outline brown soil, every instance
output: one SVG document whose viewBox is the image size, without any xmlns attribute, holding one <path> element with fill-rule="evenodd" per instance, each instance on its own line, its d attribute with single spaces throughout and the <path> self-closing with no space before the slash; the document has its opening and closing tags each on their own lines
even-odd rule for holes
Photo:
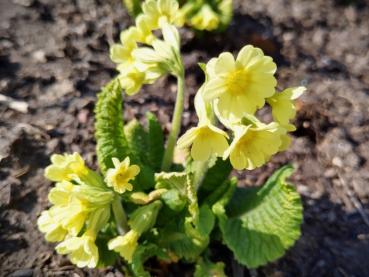
<svg viewBox="0 0 369 277">
<path fill-rule="evenodd" d="M 273 56 L 279 65 L 278 77 L 282 87 L 304 84 L 309 90 L 299 103 L 298 127 L 292 147 L 285 153 L 278 155 L 265 167 L 246 174 L 241 181 L 248 185 L 259 184 L 277 167 L 290 161 L 298 168 L 292 179 L 304 199 L 304 221 L 301 238 L 285 257 L 256 271 L 249 271 L 233 262 L 226 265 L 233 276 L 369 276 L 369 224 L 368 220 L 369 170 L 369 8 L 365 1 L 335 0 L 295 1 L 276 0 L 242 1 L 235 1 L 235 16 L 231 26 L 224 34 L 196 36 L 189 30 L 183 30 L 183 47 L 188 87 L 184 123 L 187 127 L 197 122 L 192 108 L 193 97 L 203 78 L 196 62 L 203 62 L 225 50 L 236 51 L 248 42 L 257 45 Z M 119 31 L 132 24 L 119 0 L 1 0 L 0 5 L 0 93 L 29 104 L 28 112 L 23 113 L 11 108 L 6 104 L 0 102 L 0 182 L 0 276 L 123 276 L 117 269 L 95 270 L 83 270 L 75 268 L 63 257 L 56 255 L 51 244 L 46 243 L 35 224 L 37 216 L 48 206 L 47 193 L 51 184 L 43 178 L 43 168 L 48 164 L 50 153 L 79 151 L 90 166 L 95 165 L 93 129 L 93 109 L 98 89 L 116 73 L 108 55 L 108 45 L 118 40 Z M 126 99 L 125 118 L 141 117 L 148 110 L 157 114 L 164 126 L 168 127 L 173 105 L 175 86 L 174 80 L 167 78 L 159 81 L 136 96 Z M 178 276 L 188 276 L 179 266 L 170 270 Z"/>
</svg>

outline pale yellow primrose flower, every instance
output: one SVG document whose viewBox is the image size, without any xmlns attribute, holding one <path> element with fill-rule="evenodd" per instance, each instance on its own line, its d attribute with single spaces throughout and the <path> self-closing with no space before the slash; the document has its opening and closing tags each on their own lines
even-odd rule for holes
<svg viewBox="0 0 369 277">
<path fill-rule="evenodd" d="M 192 145 L 191 150 L 191 154 L 192 158 L 196 161 L 205 161 L 209 159 L 213 155 L 219 156 L 221 157 L 229 146 L 227 140 L 228 136 L 227 133 L 213 125 L 209 116 L 207 104 L 203 101 L 202 94 L 202 87 L 199 91 L 195 97 L 195 107 L 197 114 L 199 118 L 199 122 L 198 126 L 190 129 L 178 140 L 177 145 L 180 149 L 186 148 Z"/>
<path fill-rule="evenodd" d="M 113 239 L 112 239 L 108 242 L 108 246 L 109 250 L 114 250 L 114 251 L 119 253 L 121 257 L 128 261 L 126 262 L 130 262 L 132 261 L 132 257 L 137 247 L 138 243 L 139 234 L 135 231 L 131 229 L 128 233 L 123 236 L 119 236 Z"/>
<path fill-rule="evenodd" d="M 128 183 L 132 180 L 139 174 L 140 170 L 139 166 L 135 165 L 130 165 L 130 160 L 127 156 L 122 163 L 116 158 L 112 158 L 113 163 L 115 168 L 111 168 L 107 171 L 105 180 L 108 186 L 113 188 L 116 192 L 120 193 L 124 193 L 126 190 L 131 191 L 133 188 L 132 184 Z"/>
<path fill-rule="evenodd" d="M 67 230 L 62 227 L 61 222 L 55 220 L 53 216 L 51 215 L 50 211 L 47 210 L 42 212 L 40 217 L 38 218 L 37 223 L 39 230 L 43 233 L 45 233 L 45 239 L 50 242 L 58 242 L 64 240 L 65 237 L 67 233 Z"/>
<path fill-rule="evenodd" d="M 179 5 L 177 1 L 173 0 L 146 0 L 142 5 L 143 14 L 147 16 L 148 23 L 153 29 L 157 29 L 161 27 L 165 23 L 173 24 L 178 27 L 183 26 L 184 22 L 184 18 L 182 14 L 179 10 Z"/>
<path fill-rule="evenodd" d="M 81 230 L 85 222 L 89 212 L 89 208 L 88 205 L 75 197 L 73 197 L 67 205 L 61 205 L 63 206 L 55 205 L 49 209 L 50 214 L 56 221 L 61 223 L 62 227 L 67 230 L 69 234 L 76 236 Z"/>
<path fill-rule="evenodd" d="M 119 71 L 124 70 L 127 66 L 131 66 L 134 62 L 134 59 L 132 55 L 132 51 L 137 47 L 137 41 L 140 36 L 140 33 L 137 27 L 130 27 L 130 28 L 121 32 L 120 37 L 121 44 L 115 44 L 111 46 L 110 51 L 110 57 L 112 61 L 118 64 L 117 68 Z"/>
<path fill-rule="evenodd" d="M 96 236 L 93 232 L 85 231 L 87 232 L 80 237 L 72 237 L 68 238 L 64 241 L 56 246 L 56 251 L 60 254 L 64 255 L 68 255 L 71 262 L 79 267 L 84 267 L 95 268 L 97 265 L 99 259 L 99 255 L 97 245 L 96 247 L 95 240 Z"/>
<path fill-rule="evenodd" d="M 74 187 L 74 186 L 71 182 L 67 181 L 63 181 L 55 184 L 57 185 L 49 191 L 48 197 L 49 201 L 54 205 L 66 205 L 69 203 L 73 193 Z"/>
<path fill-rule="evenodd" d="M 190 22 L 192 26 L 194 26 L 196 29 L 203 30 L 211 31 L 217 29 L 219 25 L 220 21 L 219 17 L 208 4 L 204 4 L 198 12 L 192 17 Z"/>
<path fill-rule="evenodd" d="M 194 160 L 199 161 L 205 161 L 209 159 L 211 155 L 222 156 L 224 152 L 229 146 L 227 141 L 228 135 L 222 130 L 214 126 L 209 122 L 209 123 L 202 125 L 197 126 L 190 129 L 179 139 L 177 144 L 179 148 L 184 148 L 188 147 L 192 144 L 191 151 L 191 155 Z"/>
<path fill-rule="evenodd" d="M 152 32 L 152 26 L 150 26 L 150 19 L 147 15 L 141 14 L 136 18 L 136 24 L 138 32 L 137 42 L 138 40 L 138 42 L 150 45 L 155 38 L 155 37 Z"/>
<path fill-rule="evenodd" d="M 141 87 L 146 81 L 146 76 L 145 72 L 137 69 L 136 64 L 136 60 L 133 56 L 133 52 L 137 47 L 137 41 L 141 39 L 141 40 L 145 40 L 148 38 L 145 38 L 147 30 L 143 29 L 144 23 L 139 20 L 142 29 L 138 29 L 137 27 L 132 27 L 122 32 L 120 36 L 121 44 L 116 44 L 110 47 L 110 57 L 112 61 L 118 64 L 117 69 L 120 73 L 118 77 L 121 85 L 128 95 L 132 95 L 139 91 Z"/>
<path fill-rule="evenodd" d="M 75 176 L 82 176 L 88 173 L 88 170 L 81 156 L 77 152 L 72 154 L 65 154 L 63 155 L 55 154 L 51 156 L 51 160 L 52 164 L 47 167 L 44 174 L 49 180 L 58 182 L 61 181 L 70 181 Z"/>
<path fill-rule="evenodd" d="M 122 74 L 119 74 L 118 78 L 122 87 L 128 95 L 132 95 L 138 92 L 141 88 L 144 83 L 145 83 L 146 77 L 145 73 L 140 71 L 134 66 L 127 67 L 128 70 L 123 72 L 119 72 Z"/>
<path fill-rule="evenodd" d="M 246 169 L 251 170 L 261 166 L 269 160 L 271 156 L 277 153 L 282 143 L 281 139 L 281 135 L 285 133 L 285 129 L 281 128 L 277 123 L 272 123 L 268 124 L 258 123 L 257 126 L 250 125 L 246 126 L 240 125 L 235 127 L 235 137 L 230 146 L 223 156 L 224 159 L 230 157 L 230 161 L 233 167 L 238 170 Z"/>
<path fill-rule="evenodd" d="M 294 88 L 289 88 L 279 93 L 274 94 L 272 97 L 267 99 L 268 104 L 272 107 L 272 113 L 274 120 L 283 125 L 289 124 L 290 119 L 294 118 L 296 114 L 296 109 L 294 104 L 294 100 L 298 98 L 306 91 L 306 87 L 296 87 Z"/>
<path fill-rule="evenodd" d="M 152 48 L 148 47 L 142 47 L 138 48 L 133 51 L 133 55 L 136 60 L 136 65 L 140 71 L 153 75 L 153 78 L 157 78 L 166 73 L 172 73 L 176 74 L 181 73 L 182 69 L 182 65 L 180 56 L 179 52 L 180 44 L 180 40 L 178 30 L 174 26 L 167 24 L 162 24 L 162 32 L 164 40 L 159 39 L 155 39 L 152 43 Z"/>
<path fill-rule="evenodd" d="M 207 71 L 209 79 L 204 88 L 204 99 L 207 101 L 218 99 L 215 103 L 221 115 L 230 120 L 242 118 L 245 113 L 253 114 L 257 109 L 262 107 L 265 103 L 265 99 L 271 97 L 275 91 L 275 87 L 277 83 L 274 74 L 276 71 L 276 66 L 271 57 L 265 56 L 261 49 L 248 45 L 241 49 L 235 61 L 231 53 L 223 53 L 216 59 L 211 59 L 207 67 Z"/>
<path fill-rule="evenodd" d="M 46 240 L 51 241 L 59 241 L 63 239 L 67 232 L 76 236 L 82 228 L 86 219 L 87 213 L 87 205 L 82 203 L 83 202 L 75 197 L 75 186 L 71 183 L 67 181 L 64 181 L 58 184 L 50 191 L 48 196 L 49 200 L 54 206 L 48 210 L 43 212 L 38 220 L 38 226 L 41 232 L 45 233 Z"/>
</svg>

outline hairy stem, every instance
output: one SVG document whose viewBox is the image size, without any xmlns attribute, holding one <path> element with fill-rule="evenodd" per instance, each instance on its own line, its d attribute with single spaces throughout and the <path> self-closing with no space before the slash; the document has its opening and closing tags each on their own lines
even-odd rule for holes
<svg viewBox="0 0 369 277">
<path fill-rule="evenodd" d="M 162 171 L 168 171 L 172 163 L 174 150 L 176 143 L 180 131 L 184 102 L 184 74 L 180 74 L 177 78 L 177 94 L 174 112 L 172 120 L 172 126 L 167 141 L 166 149 L 164 155 L 162 165 Z"/>
<path fill-rule="evenodd" d="M 117 227 L 118 233 L 121 235 L 123 235 L 129 231 L 129 229 L 127 221 L 127 217 L 123 208 L 120 197 L 117 194 L 112 204 L 112 208 L 115 220 Z"/>
</svg>

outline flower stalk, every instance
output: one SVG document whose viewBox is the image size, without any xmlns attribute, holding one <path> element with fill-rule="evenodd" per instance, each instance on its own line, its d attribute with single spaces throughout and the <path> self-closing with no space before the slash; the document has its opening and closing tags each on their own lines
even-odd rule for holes
<svg viewBox="0 0 369 277">
<path fill-rule="evenodd" d="M 116 224 L 117 228 L 119 234 L 122 235 L 126 234 L 129 230 L 129 227 L 127 221 L 127 217 L 125 213 L 124 209 L 122 205 L 120 197 L 117 194 L 113 202 L 112 203 L 112 208 Z"/>
<path fill-rule="evenodd" d="M 167 140 L 167 144 L 163 159 L 162 166 L 162 171 L 168 171 L 170 168 L 172 163 L 174 150 L 180 130 L 181 126 L 181 121 L 183 112 L 184 104 L 184 75 L 183 70 L 177 77 L 177 87 L 178 85 L 177 92 L 176 101 L 172 120 L 172 124 L 170 132 Z"/>
</svg>

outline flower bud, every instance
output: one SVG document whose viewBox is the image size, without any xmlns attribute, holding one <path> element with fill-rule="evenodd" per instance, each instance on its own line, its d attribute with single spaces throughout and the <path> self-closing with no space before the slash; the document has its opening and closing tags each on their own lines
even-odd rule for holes
<svg viewBox="0 0 369 277">
<path fill-rule="evenodd" d="M 149 230 L 156 223 L 156 219 L 159 211 L 162 205 L 161 201 L 158 200 L 145 206 L 139 208 L 134 211 L 131 216 L 129 222 L 130 227 L 134 230 L 140 234 L 141 234 Z"/>
</svg>

